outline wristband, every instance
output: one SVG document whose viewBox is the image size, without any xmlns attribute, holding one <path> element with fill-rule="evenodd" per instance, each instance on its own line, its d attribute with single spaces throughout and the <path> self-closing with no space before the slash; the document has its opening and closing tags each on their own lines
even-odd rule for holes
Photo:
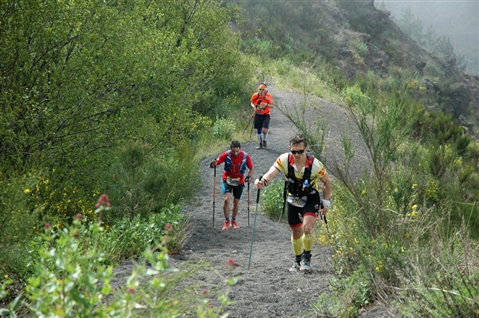
<svg viewBox="0 0 479 318">
<path fill-rule="evenodd" d="M 267 179 L 263 179 L 263 183 L 265 187 L 268 186 L 269 182 Z"/>
<path fill-rule="evenodd" d="M 330 205 L 331 204 L 329 200 L 323 199 L 322 200 L 322 204 L 329 209 Z"/>
</svg>

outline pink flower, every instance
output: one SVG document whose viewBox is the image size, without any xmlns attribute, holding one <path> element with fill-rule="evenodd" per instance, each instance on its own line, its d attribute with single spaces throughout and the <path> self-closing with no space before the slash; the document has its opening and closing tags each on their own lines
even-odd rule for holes
<svg viewBox="0 0 479 318">
<path fill-rule="evenodd" d="M 47 229 L 51 228 L 51 224 L 47 222 L 47 223 L 44 224 L 44 228 Z"/>
<path fill-rule="evenodd" d="M 106 194 L 102 194 L 99 198 L 95 206 L 97 208 L 101 206 L 111 207 L 110 206 L 110 204 L 108 196 Z"/>
<path fill-rule="evenodd" d="M 238 266 L 233 258 L 229 258 L 226 262 L 226 266 L 228 269 L 232 269 L 236 267 L 237 266 Z"/>
<path fill-rule="evenodd" d="M 127 291 L 128 294 L 135 294 L 136 293 L 136 289 L 134 288 L 128 288 Z"/>
<path fill-rule="evenodd" d="M 75 219 L 82 220 L 83 218 L 82 214 L 80 213 L 79 213 L 75 215 Z"/>
<path fill-rule="evenodd" d="M 168 233 L 173 231 L 173 226 L 169 223 L 165 225 L 164 230 Z"/>
</svg>

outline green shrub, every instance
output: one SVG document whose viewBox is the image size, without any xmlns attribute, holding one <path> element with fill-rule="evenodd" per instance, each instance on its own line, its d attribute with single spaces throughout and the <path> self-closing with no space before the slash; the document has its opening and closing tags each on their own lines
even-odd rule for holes
<svg viewBox="0 0 479 318">
<path fill-rule="evenodd" d="M 264 213 L 268 216 L 274 218 L 280 218 L 282 215 L 284 204 L 284 181 L 277 180 L 273 180 L 273 182 L 269 186 L 264 188 L 260 201 L 261 206 Z"/>
<path fill-rule="evenodd" d="M 196 149 L 187 145 L 174 149 L 166 148 L 160 153 L 151 153 L 151 148 L 146 144 L 134 143 L 130 146 L 124 147 L 118 156 L 103 187 L 108 191 L 113 208 L 105 217 L 103 221 L 109 224 L 114 224 L 116 220 L 127 216 L 132 220 L 137 214 L 144 218 L 148 218 L 153 214 L 164 213 L 166 208 L 172 204 L 176 205 L 188 200 L 192 197 L 200 183 L 193 183 L 189 180 L 199 180 L 195 153 Z"/>
<path fill-rule="evenodd" d="M 183 293 L 175 290 L 177 280 L 171 274 L 176 271 L 168 265 L 168 251 L 165 246 L 167 240 L 165 235 L 160 242 L 155 253 L 148 249 L 142 255 L 143 262 L 138 264 L 130 276 L 126 279 L 124 288 L 113 294 L 111 282 L 114 277 L 112 266 L 104 265 L 108 255 L 98 250 L 101 243 L 99 239 L 103 230 L 99 223 L 88 224 L 79 213 L 72 225 L 60 231 L 55 231 L 48 223 L 45 227 L 45 232 L 37 241 L 36 255 L 40 256 L 32 261 L 33 274 L 28 280 L 23 298 L 19 297 L 5 308 L 0 308 L 0 314 L 18 318 L 17 312 L 26 308 L 34 316 L 51 316 L 141 317 L 146 310 L 153 312 L 155 316 L 168 317 L 176 316 L 185 311 L 185 307 L 194 307 L 193 312 L 197 312 L 199 317 L 215 317 L 221 310 L 209 306 L 206 298 L 201 299 L 180 297 Z M 228 295 L 220 294 L 221 306 L 229 305 Z M 0 289 L 0 299 L 5 296 L 5 282 Z M 90 239 L 90 244 L 86 247 L 80 242 Z M 165 227 L 166 234 L 171 233 L 171 227 Z M 146 284 L 146 288 L 141 284 Z"/>
<path fill-rule="evenodd" d="M 235 130 L 236 126 L 235 122 L 231 119 L 223 118 L 217 118 L 213 126 L 213 134 L 216 138 L 225 140 L 229 140 L 232 138 L 234 130 Z"/>
<path fill-rule="evenodd" d="M 1 226 L 0 237 L 0 277 L 8 276 L 16 282 L 18 282 L 25 278 L 27 274 L 25 260 L 28 254 L 28 245 L 33 236 L 41 230 L 38 226 L 40 221 L 42 208 L 42 205 L 36 205 L 35 190 L 41 180 L 41 176 L 33 173 L 29 173 L 22 176 L 9 178 L 0 174 L 0 222 Z"/>
<path fill-rule="evenodd" d="M 127 217 L 119 220 L 114 224 L 106 227 L 105 231 L 98 233 L 98 250 L 108 256 L 104 261 L 108 264 L 116 264 L 123 260 L 140 255 L 146 248 L 153 248 L 160 243 L 161 238 L 166 234 L 164 229 L 167 224 L 171 225 L 172 230 L 175 235 L 170 235 L 170 238 L 166 246 L 169 251 L 176 252 L 180 249 L 190 233 L 186 231 L 190 229 L 188 221 L 181 213 L 181 205 L 175 206 L 171 205 L 170 207 L 162 209 L 161 213 L 153 214 L 146 219 L 137 214 L 133 219 Z M 89 241 L 85 241 L 85 247 L 89 245 Z M 86 232 L 84 237 L 88 237 Z"/>
<path fill-rule="evenodd" d="M 352 275 L 350 275 L 331 279 L 330 282 L 333 294 L 327 293 L 322 293 L 319 298 L 316 304 L 312 305 L 313 310 L 318 316 L 327 317 L 354 317 L 358 316 L 359 312 L 358 308 L 363 308 L 372 302 L 372 296 L 369 287 L 370 280 L 365 269 L 355 271 Z"/>
</svg>

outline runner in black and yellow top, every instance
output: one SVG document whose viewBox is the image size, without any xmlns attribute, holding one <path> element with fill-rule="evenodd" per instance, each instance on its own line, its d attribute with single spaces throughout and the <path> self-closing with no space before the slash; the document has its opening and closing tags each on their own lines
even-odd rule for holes
<svg viewBox="0 0 479 318">
<path fill-rule="evenodd" d="M 298 270 L 310 271 L 310 267 L 311 251 L 313 243 L 312 231 L 318 217 L 318 213 L 325 215 L 328 211 L 330 205 L 331 185 L 330 179 L 323 165 L 318 159 L 307 153 L 308 147 L 304 138 L 300 135 L 295 135 L 289 140 L 290 152 L 280 155 L 270 169 L 262 178 L 255 181 L 255 187 L 259 189 L 267 185 L 282 171 L 288 180 L 288 194 L 287 198 L 288 206 L 288 222 L 292 230 L 292 235 L 291 239 L 294 252 L 296 256 L 295 261 L 290 271 L 295 272 Z M 323 199 L 320 198 L 319 191 L 322 191 Z"/>
<path fill-rule="evenodd" d="M 259 146 L 256 148 L 259 149 L 266 148 L 267 144 L 268 132 L 270 120 L 270 111 L 273 107 L 273 100 L 272 96 L 268 93 L 266 84 L 262 83 L 258 87 L 258 92 L 254 94 L 251 98 L 251 105 L 255 110 L 254 127 L 257 131 Z"/>
<path fill-rule="evenodd" d="M 254 166 L 249 154 L 241 150 L 241 145 L 239 141 L 233 140 L 230 145 L 230 150 L 224 152 L 210 163 L 210 167 L 213 168 L 220 164 L 224 163 L 224 172 L 222 177 L 223 183 L 222 188 L 222 192 L 224 200 L 223 205 L 225 220 L 222 230 L 228 230 L 230 226 L 238 230 L 239 226 L 236 219 L 239 209 L 240 198 L 241 198 L 245 182 L 251 182 L 254 171 Z M 233 204 L 232 219 L 229 218 L 231 196 L 233 196 Z M 245 178 L 247 168 L 248 170 L 247 174 Z"/>
</svg>

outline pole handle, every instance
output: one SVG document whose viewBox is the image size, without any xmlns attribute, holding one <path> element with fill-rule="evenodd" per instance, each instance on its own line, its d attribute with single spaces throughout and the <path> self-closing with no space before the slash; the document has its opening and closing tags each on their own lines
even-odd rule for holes
<svg viewBox="0 0 479 318">
<path fill-rule="evenodd" d="M 247 208 L 248 216 L 248 228 L 250 225 L 250 182 L 248 182 L 247 186 L 248 196 L 248 210 Z M 247 180 L 249 181 L 251 180 Z"/>
<path fill-rule="evenodd" d="M 256 204 L 258 204 L 260 195 L 260 190 L 262 189 L 258 189 L 257 193 Z M 259 178 L 260 182 L 262 180 L 262 176 L 260 176 Z"/>
<path fill-rule="evenodd" d="M 213 215 L 212 220 L 213 226 L 214 228 L 215 211 L 215 207 L 216 191 L 216 164 L 214 167 L 214 177 L 213 194 Z"/>
</svg>

